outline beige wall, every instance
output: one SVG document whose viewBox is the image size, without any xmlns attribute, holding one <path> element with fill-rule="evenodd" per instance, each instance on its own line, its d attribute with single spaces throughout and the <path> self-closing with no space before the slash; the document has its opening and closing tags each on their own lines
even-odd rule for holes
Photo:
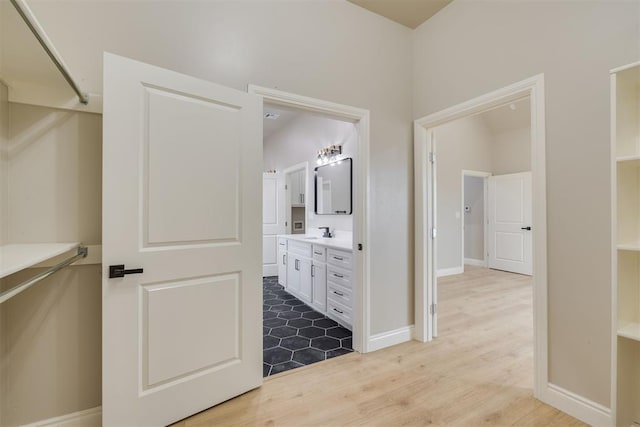
<svg viewBox="0 0 640 427">
<path fill-rule="evenodd" d="M 330 145 L 342 144 L 344 156 L 353 158 L 352 167 L 357 168 L 357 140 L 358 136 L 356 126 L 352 123 L 306 113 L 295 118 L 280 130 L 275 132 L 264 141 L 264 170 L 274 169 L 279 171 L 306 161 L 309 166 L 309 173 L 307 177 L 308 187 L 308 193 L 306 197 L 309 209 L 305 223 L 308 228 L 319 232 L 318 227 L 328 226 L 333 230 L 347 231 L 351 232 L 353 228 L 353 215 L 314 215 L 314 170 L 317 166 L 316 161 L 318 151 Z"/>
<path fill-rule="evenodd" d="M 611 299 L 610 282 L 610 220 L 609 69 L 638 60 L 640 54 L 639 3 L 618 1 L 598 2 L 541 2 L 459 1 L 452 3 L 414 32 L 414 117 L 418 118 L 540 73 L 545 73 L 547 164 L 547 187 L 549 319 L 549 379 L 552 383 L 606 406 L 610 404 Z"/>
<path fill-rule="evenodd" d="M 30 6 L 70 68 L 88 91 L 102 92 L 102 52 L 108 51 L 202 78 L 244 91 L 250 83 L 371 110 L 371 126 L 370 227 L 374 231 L 369 242 L 365 242 L 371 261 L 371 332 L 377 334 L 413 324 L 413 276 L 412 133 L 411 30 L 345 1 L 278 2 L 252 1 L 186 2 L 118 2 L 98 1 L 30 2 Z"/>
<path fill-rule="evenodd" d="M 8 201 L 7 197 L 8 187 L 8 181 L 7 177 L 8 169 L 7 157 L 8 131 L 9 112 L 8 95 L 8 88 L 0 81 L 0 245 L 7 242 L 8 211 L 7 210 Z"/>
<path fill-rule="evenodd" d="M 498 175 L 530 171 L 531 169 L 531 129 L 529 126 L 516 129 L 511 129 L 492 132 L 492 171 L 494 175 Z"/>
<path fill-rule="evenodd" d="M 437 160 L 437 210 L 438 246 L 437 267 L 438 271 L 461 267 L 462 237 L 461 217 L 464 213 L 461 206 L 462 170 L 469 170 L 487 172 L 491 172 L 492 164 L 492 134 L 480 116 L 472 116 L 439 127 L 435 129 Z"/>
<path fill-rule="evenodd" d="M 101 402 L 101 270 L 99 265 L 69 266 L 2 304 L 0 311 L 0 375 L 3 391 L 0 401 L 0 426 L 19 425 L 99 406 Z M 55 242 L 76 241 L 91 244 L 101 244 L 101 116 L 91 114 L 66 112 L 44 108 L 9 103 L 8 135 L 9 139 L 7 185 L 9 243 Z M 0 286 L 6 289 L 38 273 L 40 269 L 27 269 L 3 279 Z"/>
</svg>

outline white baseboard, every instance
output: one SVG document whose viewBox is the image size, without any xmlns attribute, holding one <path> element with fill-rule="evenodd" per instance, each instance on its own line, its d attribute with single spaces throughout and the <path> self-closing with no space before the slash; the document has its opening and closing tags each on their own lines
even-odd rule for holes
<svg viewBox="0 0 640 427">
<path fill-rule="evenodd" d="M 464 273 L 464 269 L 463 265 L 458 267 L 442 269 L 438 269 L 436 275 L 437 273 L 437 277 L 441 277 L 453 275 L 460 274 Z"/>
<path fill-rule="evenodd" d="M 477 266 L 481 267 L 485 267 L 485 260 L 482 260 L 470 258 L 465 258 L 464 261 L 465 265 Z"/>
<path fill-rule="evenodd" d="M 278 265 L 276 264 L 269 264 L 267 265 L 263 265 L 263 277 L 277 276 L 278 274 Z"/>
<path fill-rule="evenodd" d="M 405 327 L 383 333 L 372 335 L 369 339 L 367 350 L 371 352 L 405 342 L 412 340 L 413 336 L 414 325 L 410 325 Z"/>
<path fill-rule="evenodd" d="M 25 427 L 102 427 L 102 410 L 101 406 L 93 408 L 77 412 L 32 423 L 22 426 Z"/>
<path fill-rule="evenodd" d="M 610 408 L 606 407 L 560 387 L 550 382 L 545 389 L 543 386 L 542 396 L 539 396 L 542 401 L 592 426 L 613 426 L 613 420 Z"/>
</svg>

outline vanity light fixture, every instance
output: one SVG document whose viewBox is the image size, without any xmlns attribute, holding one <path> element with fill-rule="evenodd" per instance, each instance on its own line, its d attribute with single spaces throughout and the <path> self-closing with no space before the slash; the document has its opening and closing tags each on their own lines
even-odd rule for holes
<svg viewBox="0 0 640 427">
<path fill-rule="evenodd" d="M 340 159 L 338 158 L 342 153 L 342 146 L 335 144 L 318 151 L 317 158 L 317 164 L 321 165 L 334 162 Z"/>
</svg>

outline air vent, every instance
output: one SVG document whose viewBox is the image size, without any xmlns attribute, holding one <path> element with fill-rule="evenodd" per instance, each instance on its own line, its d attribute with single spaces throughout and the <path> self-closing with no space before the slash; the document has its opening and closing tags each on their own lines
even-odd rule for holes
<svg viewBox="0 0 640 427">
<path fill-rule="evenodd" d="M 264 114 L 264 118 L 267 119 L 275 120 L 279 118 L 280 116 L 280 114 L 275 113 L 271 112 L 267 112 Z"/>
</svg>

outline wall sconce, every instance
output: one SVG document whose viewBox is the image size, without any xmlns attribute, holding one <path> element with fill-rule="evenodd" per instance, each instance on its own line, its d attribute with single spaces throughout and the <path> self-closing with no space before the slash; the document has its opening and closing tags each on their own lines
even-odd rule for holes
<svg viewBox="0 0 640 427">
<path fill-rule="evenodd" d="M 317 164 L 321 165 L 333 162 L 339 159 L 339 157 L 342 153 L 342 146 L 335 144 L 318 151 L 317 158 Z"/>
</svg>

